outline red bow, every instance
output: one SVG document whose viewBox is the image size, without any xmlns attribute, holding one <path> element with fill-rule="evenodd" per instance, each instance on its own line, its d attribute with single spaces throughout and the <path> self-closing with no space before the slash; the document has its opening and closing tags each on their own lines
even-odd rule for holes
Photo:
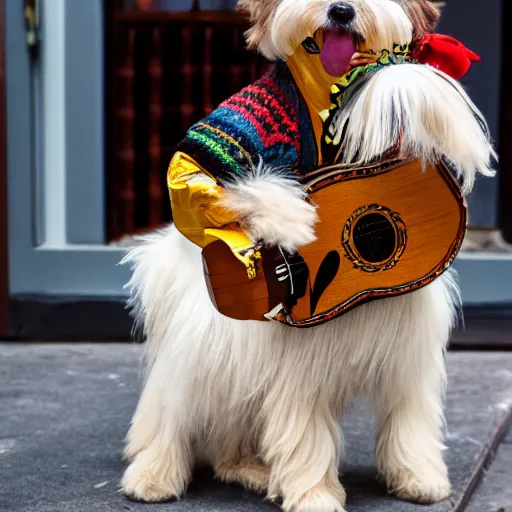
<svg viewBox="0 0 512 512">
<path fill-rule="evenodd" d="M 420 63 L 429 65 L 447 74 L 456 80 L 462 78 L 469 70 L 473 62 L 478 62 L 482 59 L 476 54 L 467 48 L 459 41 L 449 36 L 437 34 L 430 34 L 421 39 L 413 51 L 412 56 L 414 60 Z"/>
</svg>

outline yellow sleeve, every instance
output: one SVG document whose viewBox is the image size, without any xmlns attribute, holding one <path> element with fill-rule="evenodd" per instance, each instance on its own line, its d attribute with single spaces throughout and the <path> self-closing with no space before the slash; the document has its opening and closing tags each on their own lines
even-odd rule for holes
<svg viewBox="0 0 512 512">
<path fill-rule="evenodd" d="M 203 247 L 216 240 L 220 240 L 228 245 L 235 256 L 246 266 L 249 277 L 254 278 L 256 274 L 255 261 L 261 257 L 253 243 L 236 222 L 234 215 L 218 204 L 222 194 L 222 189 L 194 159 L 184 153 L 178 152 L 173 158 L 168 169 L 167 182 L 170 195 L 174 223 L 179 231 L 192 242 Z"/>
</svg>

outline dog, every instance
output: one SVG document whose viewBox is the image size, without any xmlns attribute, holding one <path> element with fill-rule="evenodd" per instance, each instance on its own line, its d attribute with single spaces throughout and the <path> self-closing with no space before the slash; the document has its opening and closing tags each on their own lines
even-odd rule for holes
<svg viewBox="0 0 512 512">
<path fill-rule="evenodd" d="M 228 227 L 251 241 L 280 247 L 292 253 L 315 239 L 316 210 L 307 200 L 299 181 L 282 172 L 283 168 L 304 169 L 321 163 L 314 147 L 326 146 L 320 113 L 334 81 L 354 65 L 396 45 L 404 48 L 434 31 L 439 14 L 428 0 L 240 0 L 239 7 L 251 16 L 247 43 L 273 62 L 288 77 L 283 83 L 269 77 L 223 106 L 192 131 L 172 161 L 168 175 L 175 223 L 144 237 L 123 259 L 133 268 L 130 305 L 146 336 L 146 380 L 127 438 L 125 456 L 130 462 L 121 483 L 126 496 L 151 503 L 182 498 L 198 463 L 210 464 L 219 480 L 238 483 L 279 503 L 285 512 L 344 512 L 346 496 L 338 475 L 343 443 L 339 421 L 354 398 L 365 397 L 374 409 L 377 424 L 375 454 L 377 468 L 390 491 L 400 498 L 428 504 L 448 498 L 451 489 L 443 452 L 443 397 L 446 379 L 444 353 L 461 306 L 455 272 L 447 271 L 432 283 L 412 293 L 363 304 L 340 317 L 310 329 L 298 329 L 275 322 L 237 321 L 220 315 L 212 304 L 203 275 L 201 248 L 209 242 L 204 226 Z M 471 191 L 477 173 L 492 175 L 491 162 L 496 157 L 482 116 L 457 82 L 432 66 L 403 62 L 364 76 L 331 120 L 332 135 L 343 134 L 336 152 L 339 162 L 357 165 L 377 161 L 390 148 L 399 144 L 402 155 L 429 161 L 444 158 L 460 179 L 464 194 Z M 233 138 L 226 132 L 239 130 L 250 102 L 262 117 Z M 281 124 L 267 134 L 251 131 L 255 124 L 268 126 L 277 119 Z M 304 122 L 293 124 L 293 115 L 309 122 L 311 130 L 304 131 Z M 247 264 L 247 252 L 240 251 L 236 255 Z M 228 151 L 236 144 L 238 161 Z M 295 90 L 295 103 L 286 99 Z"/>
</svg>

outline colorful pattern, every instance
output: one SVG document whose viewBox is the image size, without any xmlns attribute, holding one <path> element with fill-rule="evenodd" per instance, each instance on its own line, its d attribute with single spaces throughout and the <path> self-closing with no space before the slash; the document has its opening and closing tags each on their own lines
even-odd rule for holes
<svg viewBox="0 0 512 512">
<path fill-rule="evenodd" d="M 379 54 L 368 54 L 363 57 L 373 60 L 370 63 L 358 66 L 352 69 L 331 86 L 331 104 L 329 108 L 319 113 L 324 127 L 322 137 L 322 154 L 325 161 L 337 161 L 339 149 L 342 139 L 343 133 L 337 130 L 335 119 L 344 102 L 344 95 L 347 90 L 357 79 L 391 65 L 400 64 L 410 60 L 410 50 L 408 44 L 394 46 L 392 51 L 384 50 Z"/>
<path fill-rule="evenodd" d="M 298 104 L 284 91 L 291 86 L 280 82 L 285 79 L 276 72 L 247 87 L 224 102 L 206 118 L 192 127 L 185 138 L 178 146 L 177 150 L 190 155 L 215 178 L 221 181 L 245 174 L 262 160 L 264 164 L 276 167 L 282 167 L 296 171 L 300 165 L 301 152 Z"/>
<path fill-rule="evenodd" d="M 175 150 L 189 155 L 220 183 L 245 174 L 262 162 L 267 166 L 286 169 L 301 175 L 306 174 L 318 165 L 318 149 L 308 108 L 285 62 L 276 62 L 274 71 L 268 76 L 250 85 L 224 102 L 206 118 L 193 126 Z M 409 45 L 395 45 L 392 51 L 384 50 L 378 53 L 357 54 L 360 64 L 333 84 L 331 90 L 331 106 L 320 113 L 323 123 L 323 132 L 321 140 L 321 154 L 324 163 L 333 163 L 340 160 L 339 150 L 343 134 L 337 132 L 335 118 L 346 99 L 347 88 L 360 78 L 390 65 L 410 61 Z"/>
</svg>

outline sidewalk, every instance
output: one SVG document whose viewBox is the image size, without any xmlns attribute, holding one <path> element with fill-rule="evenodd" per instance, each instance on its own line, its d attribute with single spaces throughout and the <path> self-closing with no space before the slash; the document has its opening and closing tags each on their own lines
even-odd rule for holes
<svg viewBox="0 0 512 512">
<path fill-rule="evenodd" d="M 140 387 L 140 346 L 128 344 L 88 345 L 75 344 L 35 345 L 0 344 L 0 511 L 19 512 L 153 512 L 180 511 L 243 512 L 278 511 L 277 507 L 237 487 L 216 483 L 208 470 L 197 473 L 185 499 L 179 502 L 160 505 L 147 505 L 130 502 L 117 490 L 124 467 L 120 457 L 123 439 L 136 404 Z M 503 442 L 512 414 L 512 353 L 471 353 L 457 352 L 448 354 L 449 382 L 447 400 L 447 456 L 454 492 L 450 501 L 430 506 L 420 506 L 387 497 L 384 487 L 375 480 L 376 471 L 373 459 L 372 425 L 362 407 L 357 407 L 344 421 L 346 451 L 341 479 L 347 490 L 349 512 L 441 512 L 469 510 L 473 512 L 497 512 L 500 508 L 512 512 L 512 486 L 511 441 Z M 486 467 L 490 467 L 486 480 L 478 488 Z M 500 447 L 497 461 L 492 465 L 493 454 Z M 470 506 L 466 507 L 477 489 Z"/>
<path fill-rule="evenodd" d="M 507 437 L 499 448 L 495 459 L 486 474 L 475 494 L 467 511 L 472 512 L 500 511 L 507 512 L 512 511 L 512 430 L 510 430 Z"/>
</svg>

